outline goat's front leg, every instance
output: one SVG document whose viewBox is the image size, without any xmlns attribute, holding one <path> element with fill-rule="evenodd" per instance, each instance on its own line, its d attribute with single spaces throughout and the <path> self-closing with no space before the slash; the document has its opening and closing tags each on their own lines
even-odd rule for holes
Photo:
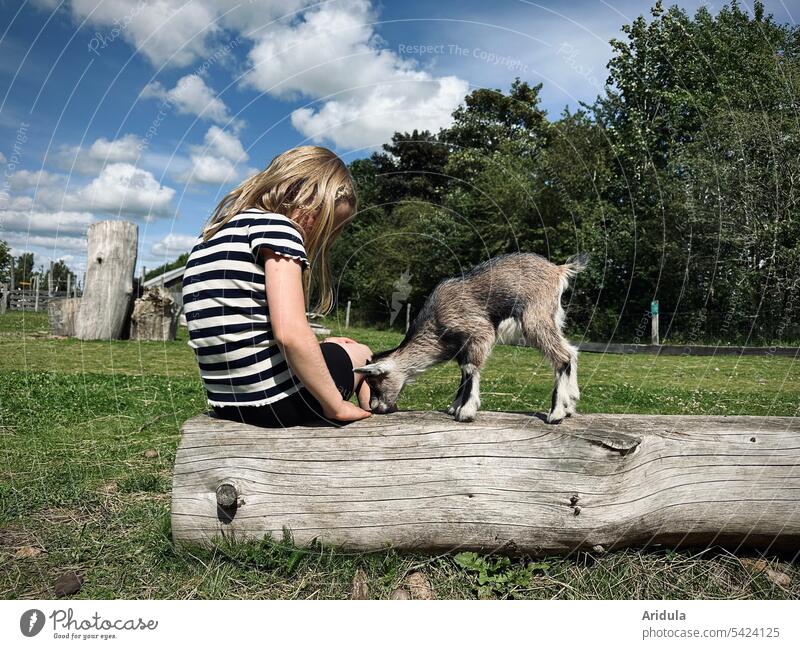
<svg viewBox="0 0 800 649">
<path fill-rule="evenodd" d="M 461 371 L 461 380 L 453 401 L 447 412 L 450 415 L 454 415 L 463 403 L 463 398 L 465 386 L 467 380 L 467 376 L 462 366 Z"/>
<path fill-rule="evenodd" d="M 469 422 L 474 421 L 478 410 L 480 406 L 480 370 L 475 366 L 471 364 L 466 364 L 462 366 L 462 384 L 460 390 L 463 390 L 461 394 L 461 402 L 454 412 L 455 420 L 461 422 Z"/>
</svg>

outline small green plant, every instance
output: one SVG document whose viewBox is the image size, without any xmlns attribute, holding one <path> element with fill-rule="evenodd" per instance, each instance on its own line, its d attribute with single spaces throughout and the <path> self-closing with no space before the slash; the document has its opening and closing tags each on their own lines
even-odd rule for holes
<svg viewBox="0 0 800 649">
<path fill-rule="evenodd" d="M 544 571 L 550 568 L 549 564 L 540 562 L 516 563 L 506 556 L 492 557 L 482 556 L 474 552 L 462 552 L 454 556 L 455 562 L 464 569 L 477 574 L 477 595 L 481 598 L 496 598 L 515 597 L 517 592 L 530 586 L 532 580 L 536 571 Z"/>
</svg>

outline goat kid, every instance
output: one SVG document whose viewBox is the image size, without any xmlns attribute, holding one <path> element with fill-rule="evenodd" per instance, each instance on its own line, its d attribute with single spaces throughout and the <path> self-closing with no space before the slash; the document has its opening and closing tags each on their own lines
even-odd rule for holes
<svg viewBox="0 0 800 649">
<path fill-rule="evenodd" d="M 405 384 L 435 364 L 455 359 L 461 370 L 461 381 L 449 412 L 459 422 L 473 421 L 480 406 L 480 372 L 491 352 L 499 333 L 513 329 L 530 345 L 537 347 L 551 363 L 555 372 L 555 382 L 547 421 L 555 425 L 575 412 L 580 395 L 577 379 L 577 351 L 563 336 L 564 312 L 560 299 L 570 279 L 586 267 L 588 256 L 584 253 L 571 257 L 564 265 L 557 265 L 534 253 L 515 253 L 494 258 L 474 268 L 462 277 L 444 280 L 433 290 L 398 348 L 375 354 L 368 364 L 353 370 L 365 375 L 371 391 L 370 407 L 376 413 L 396 411 L 396 402 Z"/>
</svg>

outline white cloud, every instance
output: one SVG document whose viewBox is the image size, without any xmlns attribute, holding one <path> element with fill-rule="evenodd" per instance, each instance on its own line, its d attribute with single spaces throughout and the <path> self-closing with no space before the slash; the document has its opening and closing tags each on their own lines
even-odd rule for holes
<svg viewBox="0 0 800 649">
<path fill-rule="evenodd" d="M 142 98 L 157 98 L 170 102 L 175 105 L 177 111 L 182 114 L 195 115 L 217 123 L 228 123 L 232 121 L 227 106 L 214 92 L 198 74 L 190 74 L 179 79 L 174 88 L 168 90 L 158 81 L 149 83 L 142 91 Z"/>
<path fill-rule="evenodd" d="M 32 248 L 36 247 L 52 251 L 68 251 L 86 254 L 87 239 L 83 237 L 29 234 L 15 232 L 3 233 L 3 238 L 15 250 L 15 254 L 19 254 L 19 252 L 30 252 Z M 36 265 L 42 262 L 39 254 L 36 254 Z"/>
<path fill-rule="evenodd" d="M 193 155 L 191 158 L 191 168 L 176 176 L 179 181 L 187 183 L 218 184 L 226 184 L 234 181 L 237 176 L 236 167 L 230 160 L 221 157 L 202 155 Z"/>
<path fill-rule="evenodd" d="M 190 250 L 197 241 L 197 237 L 188 235 L 170 233 L 152 246 L 151 254 L 155 256 L 176 257 Z"/>
<path fill-rule="evenodd" d="M 451 122 L 451 114 L 469 90 L 467 82 L 454 76 L 436 77 L 428 72 L 417 69 L 416 64 L 379 45 L 377 36 L 371 24 L 376 19 L 371 4 L 365 0 L 348 0 L 337 4 L 329 4 L 307 11 L 299 22 L 278 25 L 261 35 L 249 55 L 252 70 L 245 78 L 246 84 L 280 98 L 307 97 L 323 100 L 321 106 L 301 108 L 292 113 L 292 124 L 303 134 L 315 141 L 329 140 L 342 147 L 372 147 L 387 141 L 394 132 L 419 128 L 436 131 Z"/>
<path fill-rule="evenodd" d="M 86 149 L 79 146 L 61 146 L 55 157 L 56 164 L 63 169 L 74 170 L 83 174 L 97 174 L 107 164 L 119 162 L 136 163 L 140 156 L 141 139 L 136 134 L 127 134 L 115 140 L 109 140 L 102 137 L 96 140 Z"/>
<path fill-rule="evenodd" d="M 254 171 L 241 169 L 240 163 L 246 162 L 249 157 L 239 139 L 235 136 L 216 126 L 211 126 L 204 137 L 205 145 L 191 147 L 190 167 L 174 175 L 179 181 L 192 184 L 227 184 L 238 180 Z"/>
<path fill-rule="evenodd" d="M 155 66 L 183 67 L 211 55 L 216 44 L 228 29 L 246 32 L 267 29 L 273 20 L 314 3 L 318 0 L 80 0 L 64 0 L 70 7 L 72 16 L 77 23 L 87 22 L 98 29 L 88 46 L 90 52 L 97 55 L 119 38 L 132 45 Z M 36 0 L 38 4 L 52 9 L 59 0 Z"/>
<path fill-rule="evenodd" d="M 164 216 L 171 213 L 171 202 L 176 190 L 159 183 L 149 171 L 145 171 L 127 163 L 114 163 L 105 167 L 97 178 L 74 194 L 69 194 L 64 197 L 64 205 L 69 208 L 87 208 L 95 212 L 101 212 L 118 215 L 143 216 L 147 220 L 156 216 Z"/>
<path fill-rule="evenodd" d="M 94 216 L 88 212 L 48 211 L 9 211 L 0 212 L 0 226 L 5 231 L 13 231 L 19 233 L 31 233 L 57 236 L 64 235 L 85 235 L 89 225 L 95 221 Z"/>
<path fill-rule="evenodd" d="M 88 45 L 89 50 L 97 54 L 117 38 L 121 38 L 131 44 L 154 65 L 185 66 L 202 57 L 208 52 L 214 38 L 222 30 L 215 20 L 219 14 L 212 1 L 157 0 L 71 0 L 71 11 L 76 22 L 88 21 L 92 25 L 102 28 Z"/>
<path fill-rule="evenodd" d="M 429 130 L 435 133 L 450 122 L 452 112 L 463 99 L 468 89 L 467 83 L 453 76 L 423 81 L 416 81 L 404 91 L 401 84 L 397 83 L 391 87 L 379 87 L 370 90 L 366 97 L 355 97 L 340 101 L 325 101 L 320 109 L 300 108 L 291 113 L 291 122 L 296 129 L 315 142 L 330 141 L 339 147 L 358 148 L 372 148 L 390 140 L 395 131 Z"/>
<path fill-rule="evenodd" d="M 245 151 L 239 139 L 233 135 L 216 126 L 211 126 L 207 132 L 204 139 L 209 152 L 228 159 L 234 162 L 246 161 L 249 156 Z"/>
<path fill-rule="evenodd" d="M 40 189 L 50 188 L 57 184 L 65 182 L 65 177 L 59 174 L 55 174 L 44 170 L 35 171 L 25 170 L 19 170 L 7 177 L 11 189 L 15 191 L 25 191 L 31 189 Z"/>
</svg>

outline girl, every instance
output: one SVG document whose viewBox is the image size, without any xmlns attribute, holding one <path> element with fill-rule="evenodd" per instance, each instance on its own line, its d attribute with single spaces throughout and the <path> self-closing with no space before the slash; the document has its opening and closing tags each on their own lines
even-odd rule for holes
<svg viewBox="0 0 800 649">
<path fill-rule="evenodd" d="M 355 210 L 356 198 L 347 166 L 330 150 L 312 145 L 294 148 L 276 157 L 267 169 L 251 177 L 222 199 L 190 253 L 183 280 L 183 298 L 191 346 L 195 351 L 209 403 L 218 417 L 264 426 L 288 426 L 330 420 L 345 422 L 368 418 L 369 389 L 365 381 L 358 385 L 352 368 L 363 365 L 371 356 L 371 349 L 346 338 L 329 338 L 319 344 L 306 319 L 307 299 L 313 288 L 320 294 L 316 311 L 328 312 L 333 302 L 329 264 L 330 247 Z M 360 407 L 348 401 L 356 391 Z"/>
</svg>

